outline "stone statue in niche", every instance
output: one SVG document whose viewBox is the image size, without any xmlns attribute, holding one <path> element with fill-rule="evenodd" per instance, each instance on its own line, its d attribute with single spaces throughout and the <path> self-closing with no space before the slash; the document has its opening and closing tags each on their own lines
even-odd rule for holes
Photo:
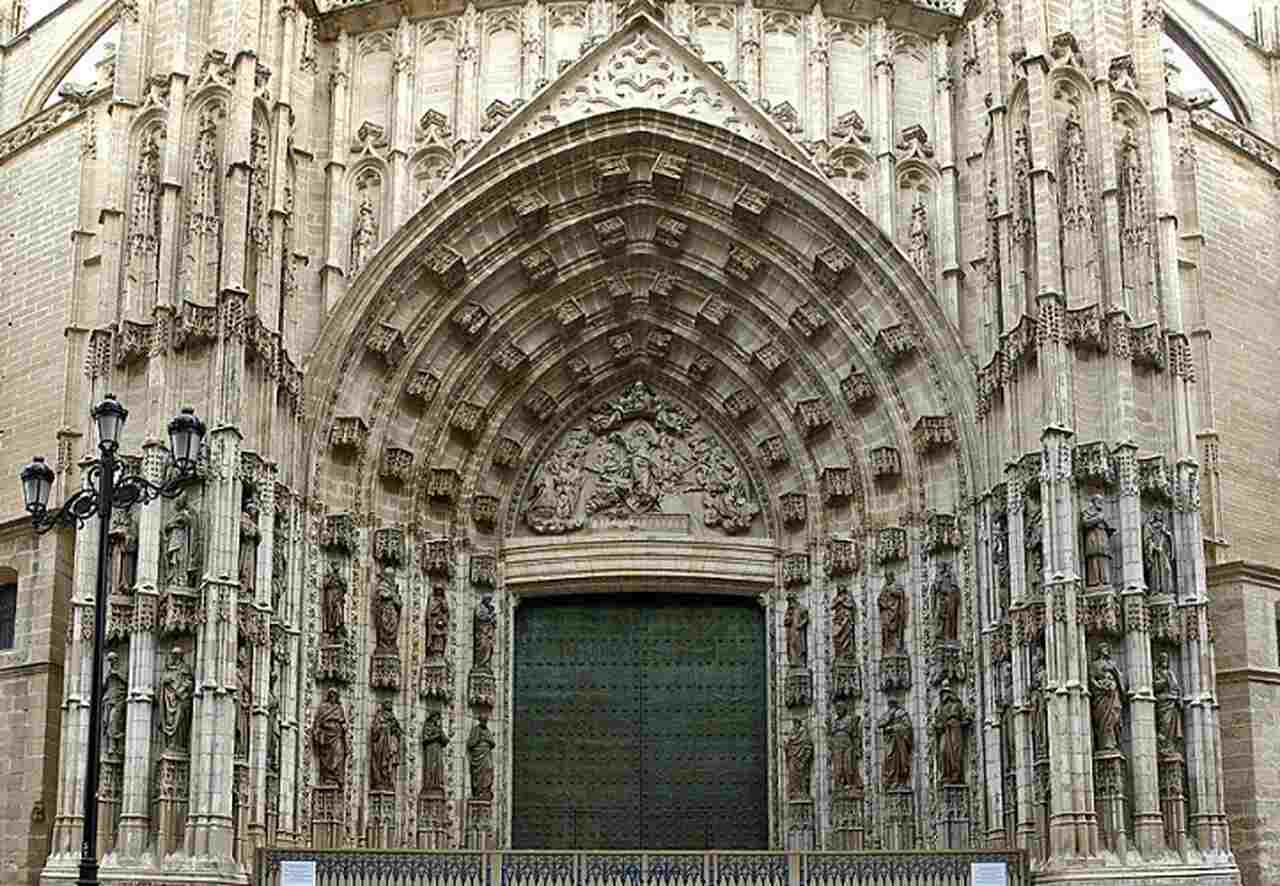
<svg viewBox="0 0 1280 886">
<path fill-rule="evenodd" d="M 247 759 L 251 732 L 251 722 L 253 695 L 251 653 L 246 645 L 238 645 L 236 664 L 237 687 L 236 698 L 236 713 L 234 725 L 234 739 L 235 755 L 237 759 Z"/>
<path fill-rule="evenodd" d="M 322 587 L 321 598 L 321 617 L 323 634 L 335 636 L 345 633 L 345 602 L 347 590 L 347 584 L 336 563 L 331 562 Z"/>
<path fill-rule="evenodd" d="M 837 703 L 834 707 L 834 714 L 829 727 L 831 764 L 833 791 L 836 796 L 845 796 L 862 791 L 864 787 L 861 770 L 862 746 L 862 719 L 855 715 L 847 703 Z"/>
<path fill-rule="evenodd" d="M 792 668 L 803 668 L 808 666 L 808 635 L 809 613 L 806 607 L 800 604 L 795 594 L 789 594 L 787 607 L 784 617 L 784 624 L 788 663 Z"/>
<path fill-rule="evenodd" d="M 896 699 L 890 696 L 888 700 L 888 709 L 878 726 L 884 735 L 885 753 L 881 774 L 883 784 L 887 787 L 906 787 L 910 785 L 912 774 L 912 758 L 914 746 L 914 732 L 909 715 Z"/>
<path fill-rule="evenodd" d="M 370 791 L 393 792 L 395 788 L 395 777 L 401 761 L 403 733 L 390 700 L 383 700 L 374 717 L 370 730 L 369 748 L 370 770 Z"/>
<path fill-rule="evenodd" d="M 494 749 L 497 743 L 487 726 L 487 718 L 481 714 L 470 732 L 467 743 L 467 750 L 471 783 L 471 800 L 492 800 L 494 795 Z"/>
<path fill-rule="evenodd" d="M 361 196 L 353 226 L 351 252 L 350 275 L 354 276 L 363 266 L 376 250 L 379 238 L 379 227 L 378 214 L 370 193 L 374 188 L 373 184 L 361 187 Z"/>
<path fill-rule="evenodd" d="M 113 584 L 117 593 L 126 594 L 132 591 L 136 578 L 138 547 L 137 525 L 131 510 L 122 510 L 114 511 L 110 536 L 111 542 Z"/>
<path fill-rule="evenodd" d="M 272 611 L 278 615 L 281 611 L 281 607 L 284 596 L 288 566 L 285 549 L 286 543 L 282 535 L 277 534 L 274 538 L 272 548 L 272 592 L 271 599 Z"/>
<path fill-rule="evenodd" d="M 174 646 L 168 655 L 165 668 L 161 676 L 159 692 L 159 726 L 164 751 L 187 753 L 190 733 L 191 711 L 194 688 L 194 676 L 191 668 L 187 663 L 180 647 Z"/>
<path fill-rule="evenodd" d="M 542 534 L 563 533 L 581 528 L 588 516 L 626 520 L 642 515 L 701 511 L 701 524 L 730 533 L 747 531 L 760 511 L 745 474 L 727 448 L 716 438 L 699 430 L 699 418 L 638 381 L 591 414 L 584 425 L 569 429 L 535 472 L 521 512 L 532 531 Z"/>
<path fill-rule="evenodd" d="M 114 650 L 106 654 L 106 672 L 103 678 L 101 709 L 102 723 L 102 748 L 101 753 L 104 758 L 123 758 L 126 727 L 127 699 L 128 693 L 126 680 L 119 671 L 118 655 Z"/>
<path fill-rule="evenodd" d="M 884 584 L 877 601 L 880 617 L 881 651 L 883 655 L 897 655 L 904 654 L 904 639 L 907 614 L 907 600 L 904 592 L 898 584 L 893 571 L 887 571 Z"/>
<path fill-rule="evenodd" d="M 240 517 L 239 568 L 239 580 L 242 593 L 252 594 L 256 588 L 256 574 L 257 548 L 261 538 L 258 522 L 259 509 L 256 501 L 249 497 L 244 503 Z"/>
<path fill-rule="evenodd" d="M 1110 537 L 1114 531 L 1107 520 L 1102 495 L 1093 495 L 1082 512 L 1082 523 L 1084 531 L 1084 553 L 1086 568 L 1086 583 L 1088 587 L 1097 587 L 1109 584 L 1110 562 Z"/>
<path fill-rule="evenodd" d="M 446 588 L 438 585 L 433 590 L 427 618 L 426 643 L 426 653 L 429 658 L 442 658 L 446 656 L 449 628 L 449 619 L 450 615 Z"/>
<path fill-rule="evenodd" d="M 1008 528 L 1006 516 L 1001 515 L 993 521 L 991 549 L 997 601 L 1001 613 L 1007 611 L 1011 603 L 1008 546 Z"/>
<path fill-rule="evenodd" d="M 1044 652 L 1037 646 L 1033 652 L 1028 691 L 1028 700 L 1030 708 L 1030 725 L 1033 759 L 1042 759 L 1048 757 L 1048 695 L 1047 676 Z"/>
<path fill-rule="evenodd" d="M 1029 597 L 1038 597 L 1042 595 L 1043 581 L 1043 551 L 1042 518 L 1039 507 L 1033 504 L 1027 508 L 1024 535 L 1026 554 L 1026 585 Z"/>
<path fill-rule="evenodd" d="M 940 774 L 942 783 L 948 785 L 961 785 L 965 783 L 964 772 L 964 762 L 966 746 L 966 729 L 972 719 L 957 695 L 948 688 L 944 688 L 942 694 L 936 717 L 936 728 L 938 732 L 938 754 Z"/>
<path fill-rule="evenodd" d="M 191 587 L 196 584 L 196 578 L 194 574 L 197 570 L 193 554 L 196 546 L 196 519 L 190 509 L 186 492 L 181 492 L 175 500 L 173 513 L 163 528 L 165 550 L 164 554 L 165 578 L 169 584 Z"/>
<path fill-rule="evenodd" d="M 267 766 L 269 771 L 278 772 L 280 768 L 280 741 L 281 735 L 279 699 L 273 687 L 269 694 L 267 729 Z"/>
<path fill-rule="evenodd" d="M 944 561 L 939 564 L 938 573 L 934 586 L 935 598 L 938 609 L 938 636 L 945 643 L 959 643 L 960 618 L 962 605 L 961 591 L 949 563 Z"/>
<path fill-rule="evenodd" d="M 327 691 L 325 699 L 317 708 L 312 728 L 312 743 L 316 755 L 319 785 L 340 785 L 344 782 L 346 762 L 348 751 L 347 718 L 336 689 L 331 688 Z"/>
<path fill-rule="evenodd" d="M 1161 650 L 1153 676 L 1153 688 L 1156 700 L 1156 733 L 1158 750 L 1165 754 L 1182 753 L 1184 744 L 1183 721 L 1182 717 L 1183 705 L 1182 689 L 1178 675 L 1172 664 L 1170 653 L 1166 650 Z"/>
<path fill-rule="evenodd" d="M 1173 538 L 1160 511 L 1153 511 L 1144 523 L 1142 536 L 1145 577 L 1149 593 L 1160 595 L 1172 595 L 1175 589 L 1173 551 Z"/>
<path fill-rule="evenodd" d="M 910 259 L 925 281 L 931 283 L 934 275 L 932 251 L 930 240 L 930 236 L 928 212 L 922 197 L 917 196 L 912 208 L 908 235 Z"/>
<path fill-rule="evenodd" d="M 811 795 L 811 778 L 815 752 L 814 745 L 807 726 L 803 719 L 792 719 L 792 727 L 784 742 L 785 763 L 787 774 L 787 800 L 809 800 Z"/>
<path fill-rule="evenodd" d="M 1112 659 L 1109 641 L 1103 641 L 1098 644 L 1096 653 L 1089 670 L 1089 684 L 1096 751 L 1119 751 L 1123 724 L 1123 710 L 1125 686 L 1124 677 Z"/>
<path fill-rule="evenodd" d="M 428 711 L 422 732 L 423 768 L 422 793 L 429 796 L 443 796 L 445 792 L 445 750 L 450 738 L 444 727 L 441 710 Z"/>
<path fill-rule="evenodd" d="M 490 595 L 484 595 L 474 612 L 473 631 L 473 670 L 491 673 L 493 656 L 496 642 L 496 612 Z"/>
<path fill-rule="evenodd" d="M 833 597 L 831 606 L 833 659 L 842 663 L 855 663 L 857 659 L 855 644 L 856 614 L 856 605 L 849 585 L 839 586 Z"/>
<path fill-rule="evenodd" d="M 394 567 L 387 566 L 381 569 L 374 604 L 374 624 L 376 644 L 375 655 L 396 654 L 398 650 L 398 636 L 403 603 Z"/>
</svg>

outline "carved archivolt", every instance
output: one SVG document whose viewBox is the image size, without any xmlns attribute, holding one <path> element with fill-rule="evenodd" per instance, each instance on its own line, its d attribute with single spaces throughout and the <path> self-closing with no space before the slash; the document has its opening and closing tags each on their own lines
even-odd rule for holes
<svg viewBox="0 0 1280 886">
<path fill-rule="evenodd" d="M 520 511 L 528 527 L 536 533 L 564 533 L 583 528 L 591 518 L 607 520 L 655 515 L 688 516 L 728 533 L 748 531 L 761 508 L 744 471 L 721 441 L 701 428 L 698 415 L 655 393 L 646 383 L 637 381 L 589 415 L 586 422 L 567 431 L 536 471 Z"/>
</svg>

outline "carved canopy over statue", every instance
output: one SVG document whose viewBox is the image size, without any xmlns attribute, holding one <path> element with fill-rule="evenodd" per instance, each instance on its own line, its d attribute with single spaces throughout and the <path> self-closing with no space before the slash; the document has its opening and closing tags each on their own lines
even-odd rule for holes
<svg viewBox="0 0 1280 886">
<path fill-rule="evenodd" d="M 668 513 L 700 514 L 703 525 L 731 533 L 748 531 L 760 508 L 746 475 L 727 448 L 719 440 L 701 428 L 697 415 L 658 395 L 645 382 L 636 381 L 588 417 L 586 423 L 567 431 L 536 471 L 521 511 L 528 526 L 534 533 L 555 534 L 581 529 L 591 516 L 621 518 Z"/>
</svg>

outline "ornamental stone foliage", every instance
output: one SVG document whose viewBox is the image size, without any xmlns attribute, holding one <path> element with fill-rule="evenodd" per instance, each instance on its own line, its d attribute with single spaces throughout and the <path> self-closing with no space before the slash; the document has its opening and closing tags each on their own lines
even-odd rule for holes
<svg viewBox="0 0 1280 886">
<path fill-rule="evenodd" d="M 640 879 L 729 884 L 966 880 L 969 860 L 1008 860 L 1010 882 L 1234 884 L 1233 839 L 1261 872 L 1280 864 L 1264 814 L 1269 721 L 1237 699 L 1262 697 L 1266 674 L 1218 665 L 1271 643 L 1266 590 L 1279 532 L 1259 506 L 1274 490 L 1266 398 L 1280 358 L 1254 340 L 1274 325 L 1267 261 L 1280 211 L 1259 189 L 1280 174 L 1280 150 L 1255 129 L 1277 116 L 1264 83 L 1277 50 L 1275 0 L 1259 0 L 1254 42 L 1182 3 L 1176 35 L 1213 34 L 1220 102 L 1186 94 L 1160 55 L 1161 4 L 946 2 L 698 5 L 679 0 L 432 4 L 426 0 L 176 4 L 162 0 L 85 22 L 86 4 L 1 4 L 0 191 L 24 196 L 0 205 L 5 290 L 20 294 L 0 372 L 24 419 L 0 426 L 0 455 L 55 447 L 55 503 L 93 482 L 90 408 L 110 389 L 132 408 L 119 456 L 161 483 L 165 415 L 188 402 L 209 424 L 193 478 L 177 498 L 117 510 L 99 558 L 95 521 L 33 541 L 15 498 L 0 528 L 0 597 L 16 586 L 12 648 L 0 649 L 0 700 L 19 699 L 23 722 L 0 723 L 7 780 L 0 835 L 5 882 L 71 882 L 84 837 L 95 839 L 105 882 L 230 885 L 279 880 L 278 862 L 315 855 L 318 882 L 590 883 L 637 879 L 618 849 L 642 856 Z M 97 833 L 82 834 L 89 688 L 103 694 Z M 90 87 L 54 84 L 109 18 L 120 32 Z M 89 677 L 98 560 L 109 571 L 102 680 Z"/>
</svg>

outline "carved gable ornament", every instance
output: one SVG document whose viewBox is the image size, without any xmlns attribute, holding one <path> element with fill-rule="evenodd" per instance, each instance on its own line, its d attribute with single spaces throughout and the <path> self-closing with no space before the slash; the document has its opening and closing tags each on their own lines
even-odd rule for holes
<svg viewBox="0 0 1280 886">
<path fill-rule="evenodd" d="M 565 432 L 534 472 L 519 513 L 530 530 L 539 534 L 561 534 L 590 527 L 603 528 L 640 523 L 647 528 L 686 531 L 690 523 L 732 534 L 748 532 L 761 509 L 745 472 L 726 445 L 701 425 L 698 415 L 655 393 L 646 383 L 637 381 L 590 413 L 584 422 Z"/>
<path fill-rule="evenodd" d="M 809 168 L 813 162 L 796 140 L 713 68 L 641 10 L 606 41 L 585 54 L 502 123 L 486 142 L 457 168 L 455 177 L 518 142 L 587 117 L 630 108 L 657 109 L 716 125 L 768 147 Z"/>
</svg>

